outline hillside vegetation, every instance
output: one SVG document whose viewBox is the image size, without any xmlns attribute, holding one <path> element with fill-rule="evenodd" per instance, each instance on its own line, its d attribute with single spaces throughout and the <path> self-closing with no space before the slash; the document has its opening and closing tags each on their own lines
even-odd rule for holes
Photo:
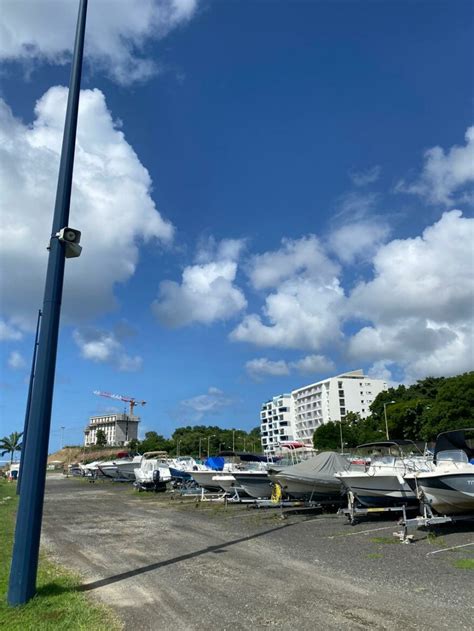
<svg viewBox="0 0 474 631">
<path fill-rule="evenodd" d="M 474 371 L 457 376 L 448 378 L 429 377 L 407 387 L 403 385 L 396 388 L 391 388 L 379 394 L 370 407 L 371 415 L 362 420 L 359 415 L 349 412 L 342 422 L 330 422 L 314 431 L 313 440 L 316 449 L 340 449 L 342 431 L 344 447 L 354 447 L 364 443 L 385 439 L 385 424 L 384 403 L 386 408 L 387 420 L 390 438 L 427 442 L 434 441 L 440 432 L 456 429 L 474 427 Z"/>
</svg>

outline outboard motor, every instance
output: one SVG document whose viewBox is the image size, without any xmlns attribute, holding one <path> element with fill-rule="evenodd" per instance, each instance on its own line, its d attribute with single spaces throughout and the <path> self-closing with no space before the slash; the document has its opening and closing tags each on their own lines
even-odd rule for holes
<svg viewBox="0 0 474 631">
<path fill-rule="evenodd" d="M 154 491 L 157 492 L 164 492 L 166 489 L 166 481 L 162 481 L 161 478 L 160 471 L 158 470 L 154 470 L 153 473 L 153 479 Z"/>
</svg>

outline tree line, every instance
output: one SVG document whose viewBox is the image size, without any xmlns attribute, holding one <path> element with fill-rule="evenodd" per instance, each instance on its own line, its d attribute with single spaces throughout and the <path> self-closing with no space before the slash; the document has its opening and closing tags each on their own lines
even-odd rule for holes
<svg viewBox="0 0 474 631">
<path fill-rule="evenodd" d="M 255 428 L 248 432 L 240 429 L 224 429 L 217 426 L 211 426 L 197 425 L 177 428 L 169 439 L 152 430 L 145 434 L 145 438 L 141 441 L 135 439 L 129 442 L 129 449 L 138 453 L 162 450 L 168 452 L 169 456 L 188 455 L 196 457 L 206 457 L 224 451 L 261 452 L 260 426 Z"/>
<path fill-rule="evenodd" d="M 361 419 L 359 414 L 349 412 L 341 422 L 329 422 L 316 430 L 313 436 L 314 447 L 318 449 L 341 449 L 341 433 L 344 450 L 368 442 L 384 440 L 386 435 L 385 412 L 390 438 L 427 442 L 433 441 L 440 432 L 474 426 L 474 371 L 453 377 L 428 377 L 410 386 L 401 385 L 396 388 L 390 388 L 377 396 L 370 407 L 371 414 L 367 418 Z"/>
</svg>

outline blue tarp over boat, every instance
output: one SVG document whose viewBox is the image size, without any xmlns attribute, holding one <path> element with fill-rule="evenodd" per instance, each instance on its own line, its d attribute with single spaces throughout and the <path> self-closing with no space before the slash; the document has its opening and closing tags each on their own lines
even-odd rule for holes
<svg viewBox="0 0 474 631">
<path fill-rule="evenodd" d="M 217 471 L 222 471 L 224 467 L 225 462 L 224 458 L 217 456 L 213 456 L 215 457 L 210 457 L 205 461 L 205 465 L 211 469 Z"/>
</svg>

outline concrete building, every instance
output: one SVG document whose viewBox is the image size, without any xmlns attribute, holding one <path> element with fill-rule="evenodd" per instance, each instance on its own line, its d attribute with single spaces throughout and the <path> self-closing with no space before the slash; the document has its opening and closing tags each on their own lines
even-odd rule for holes
<svg viewBox="0 0 474 631">
<path fill-rule="evenodd" d="M 281 442 L 293 440 L 295 431 L 293 408 L 293 399 L 291 394 L 281 394 L 263 403 L 260 414 L 262 447 L 265 454 L 273 455 Z"/>
<path fill-rule="evenodd" d="M 362 419 L 370 415 L 370 405 L 378 394 L 389 387 L 382 379 L 375 379 L 365 376 L 362 370 L 356 370 L 293 390 L 291 394 L 293 402 L 295 433 L 295 439 L 312 445 L 312 437 L 315 430 L 322 425 L 330 421 L 339 421 L 349 412 L 359 413 Z"/>
<path fill-rule="evenodd" d="M 85 438 L 84 442 L 85 446 L 95 445 L 97 441 L 97 430 L 103 430 L 106 436 L 108 445 L 126 445 L 133 439 L 138 439 L 138 425 L 140 418 L 136 416 L 131 416 L 125 413 L 120 414 L 112 414 L 90 417 L 88 426 L 84 429 Z"/>
</svg>

